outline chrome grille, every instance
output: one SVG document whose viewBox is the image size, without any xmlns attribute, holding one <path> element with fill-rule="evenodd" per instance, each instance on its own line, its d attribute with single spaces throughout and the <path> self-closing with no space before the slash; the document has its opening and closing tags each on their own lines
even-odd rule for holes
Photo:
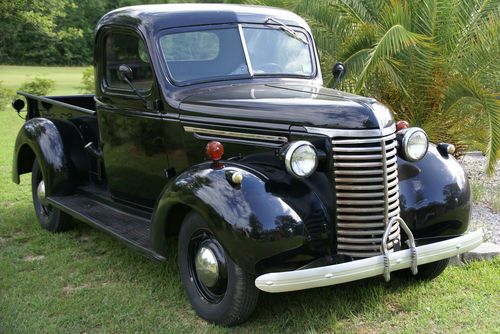
<svg viewBox="0 0 500 334">
<path fill-rule="evenodd" d="M 394 133 L 386 136 L 372 138 L 354 139 L 355 131 L 352 132 L 353 138 L 347 137 L 334 137 L 332 141 L 337 211 L 337 243 L 338 253 L 358 258 L 376 256 L 382 253 L 381 249 L 382 237 L 389 219 L 400 214 L 397 169 L 397 143 Z M 389 251 L 393 251 L 395 243 L 400 241 L 400 228 L 398 223 L 392 227 L 388 242 Z"/>
</svg>

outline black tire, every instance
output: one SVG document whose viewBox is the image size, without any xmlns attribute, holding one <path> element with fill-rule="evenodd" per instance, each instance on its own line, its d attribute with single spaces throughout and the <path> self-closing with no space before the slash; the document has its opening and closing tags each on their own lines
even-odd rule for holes
<svg viewBox="0 0 500 334">
<path fill-rule="evenodd" d="M 204 220 L 198 214 L 191 212 L 185 217 L 180 230 L 178 244 L 178 263 L 182 282 L 187 296 L 193 308 L 200 317 L 212 323 L 224 326 L 233 326 L 244 322 L 253 312 L 256 306 L 259 292 L 254 283 L 255 277 L 247 273 L 230 259 L 220 245 L 215 239 Z M 199 279 L 195 266 L 195 258 L 202 245 L 208 245 L 216 251 L 212 254 L 218 254 L 218 268 L 217 291 L 212 291 Z"/>
<path fill-rule="evenodd" d="M 45 229 L 51 232 L 61 232 L 67 230 L 72 227 L 71 220 L 72 222 L 72 217 L 49 204 L 42 203 L 38 195 L 38 189 L 39 185 L 43 180 L 43 174 L 37 160 L 35 159 L 32 169 L 32 194 L 35 213 L 40 225 Z"/>
<path fill-rule="evenodd" d="M 445 270 L 449 263 L 449 259 L 445 259 L 433 262 L 418 266 L 418 271 L 417 275 L 413 275 L 409 269 L 404 271 L 405 276 L 406 276 L 419 281 L 429 281 L 439 276 Z"/>
</svg>

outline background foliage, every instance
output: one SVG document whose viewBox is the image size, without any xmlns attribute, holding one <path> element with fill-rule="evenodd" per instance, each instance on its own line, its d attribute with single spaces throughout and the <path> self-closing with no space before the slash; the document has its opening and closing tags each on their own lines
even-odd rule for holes
<svg viewBox="0 0 500 334">
<path fill-rule="evenodd" d="M 41 76 L 37 76 L 27 81 L 23 82 L 19 90 L 30 94 L 43 96 L 47 95 L 54 90 L 55 85 L 55 81 Z"/>
<path fill-rule="evenodd" d="M 461 150 L 471 146 L 488 154 L 490 173 L 500 155 L 500 0 L 225 0 L 234 3 L 249 3 L 286 8 L 305 18 L 313 30 L 320 54 L 325 85 L 330 85 L 332 78 L 330 69 L 337 60 L 347 64 L 347 76 L 340 87 L 344 90 L 374 97 L 390 107 L 398 119 L 406 119 L 413 125 L 423 127 L 434 142 L 445 141 L 454 143 Z M 85 1 L 65 0 L 13 0 L 0 3 L 0 31 L 7 32 L 0 35 L 0 64 L 71 65 L 87 65 L 92 63 L 94 26 L 101 16 L 112 9 L 135 4 L 197 1 L 133 0 L 89 0 Z M 92 74 L 89 69 L 84 73 L 82 92 L 93 92 Z"/>
</svg>

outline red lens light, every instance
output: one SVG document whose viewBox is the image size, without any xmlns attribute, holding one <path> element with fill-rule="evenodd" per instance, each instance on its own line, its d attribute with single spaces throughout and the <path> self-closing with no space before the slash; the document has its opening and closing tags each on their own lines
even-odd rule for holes
<svg viewBox="0 0 500 334">
<path fill-rule="evenodd" d="M 224 153 L 224 148 L 222 144 L 220 142 L 216 141 L 210 141 L 206 146 L 205 150 L 208 158 L 213 161 L 219 161 L 222 157 Z"/>
<path fill-rule="evenodd" d="M 396 132 L 397 132 L 404 129 L 409 128 L 409 123 L 407 121 L 401 120 L 396 123 Z"/>
</svg>

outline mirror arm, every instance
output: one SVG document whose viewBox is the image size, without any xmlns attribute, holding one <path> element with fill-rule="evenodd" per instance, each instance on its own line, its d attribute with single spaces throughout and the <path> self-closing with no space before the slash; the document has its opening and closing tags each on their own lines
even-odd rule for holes
<svg viewBox="0 0 500 334">
<path fill-rule="evenodd" d="M 332 88 L 335 89 L 340 82 L 341 78 L 340 77 L 336 77 L 338 78 L 335 78 L 334 83 L 333 82 Z"/>
<path fill-rule="evenodd" d="M 332 87 L 333 88 L 335 89 L 338 85 L 343 77 L 345 73 L 345 66 L 343 63 L 339 62 L 337 62 L 334 66 L 332 72 L 334 79 L 334 81 Z"/>
<path fill-rule="evenodd" d="M 124 77 L 123 79 L 129 86 L 132 90 L 145 104 L 145 106 L 149 108 L 150 107 L 150 103 L 149 102 L 135 87 L 127 77 Z"/>
</svg>

